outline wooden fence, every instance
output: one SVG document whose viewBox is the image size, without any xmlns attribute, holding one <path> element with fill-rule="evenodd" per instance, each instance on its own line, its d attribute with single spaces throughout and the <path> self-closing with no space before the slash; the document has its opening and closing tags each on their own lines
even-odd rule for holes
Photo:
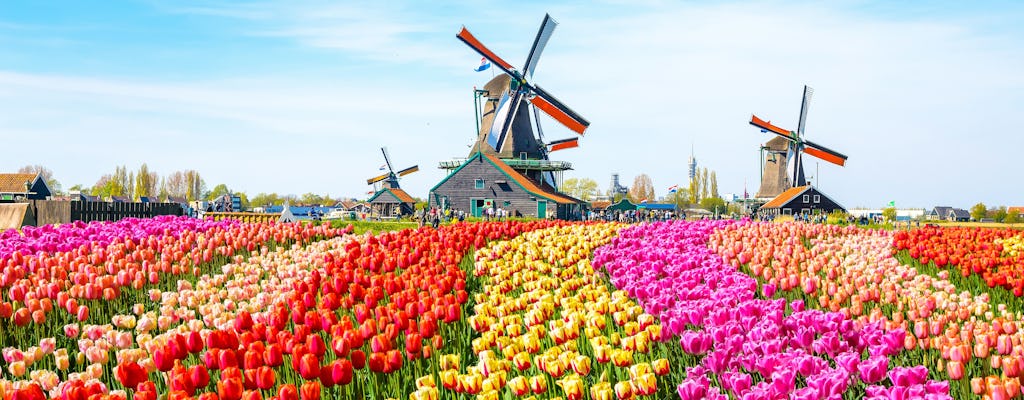
<svg viewBox="0 0 1024 400">
<path fill-rule="evenodd" d="M 281 218 L 281 213 L 263 213 L 241 212 L 205 212 L 204 218 L 218 221 L 226 219 L 230 219 L 237 220 L 244 223 L 253 223 L 276 222 Z"/>
<path fill-rule="evenodd" d="M 45 200 L 33 200 L 31 207 L 36 217 L 36 224 L 39 225 L 80 221 L 88 222 L 95 221 L 115 221 L 126 218 L 149 218 L 162 215 L 172 215 L 179 216 L 185 214 L 182 206 L 176 203 L 127 203 Z"/>
</svg>

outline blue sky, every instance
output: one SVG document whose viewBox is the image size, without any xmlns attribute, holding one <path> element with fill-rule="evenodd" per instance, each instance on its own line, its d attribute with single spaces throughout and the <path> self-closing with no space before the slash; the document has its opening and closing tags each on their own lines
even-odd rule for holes
<svg viewBox="0 0 1024 400">
<path fill-rule="evenodd" d="M 881 207 L 891 200 L 905 207 L 992 205 L 1024 205 L 1024 191 L 1017 179 L 1024 142 L 1017 123 L 1024 101 L 1024 6 L 1014 2 L 796 2 L 774 1 L 693 2 L 629 1 L 581 2 L 526 2 L 514 8 L 486 2 L 384 2 L 368 4 L 315 1 L 5 1 L 0 7 L 0 136 L 5 148 L 0 170 L 14 170 L 25 164 L 45 164 L 66 187 L 79 183 L 89 185 L 119 164 L 134 169 L 144 162 L 162 174 L 189 168 L 200 170 L 210 187 L 222 182 L 241 191 L 364 197 L 365 179 L 378 173 L 380 146 L 387 146 L 399 167 L 418 164 L 422 170 L 402 180 L 403 187 L 420 198 L 442 177 L 437 161 L 466 155 L 474 132 L 471 88 L 483 85 L 492 74 L 472 72 L 480 58 L 453 36 L 463 24 L 493 50 L 516 65 L 522 63 L 545 11 L 560 21 L 533 79 L 592 122 L 579 147 L 554 154 L 576 166 L 567 176 L 594 178 L 604 189 L 614 171 L 628 184 L 641 172 L 650 175 L 660 196 L 673 184 L 685 185 L 686 161 L 692 144 L 700 165 L 716 170 L 722 193 L 756 192 L 759 177 L 758 146 L 769 138 L 746 123 L 752 113 L 793 129 L 804 83 L 816 88 L 807 123 L 807 138 L 849 155 L 846 168 L 804 159 L 823 191 L 847 207 Z M 549 138 L 569 137 L 573 134 L 549 119 L 542 122 Z"/>
</svg>

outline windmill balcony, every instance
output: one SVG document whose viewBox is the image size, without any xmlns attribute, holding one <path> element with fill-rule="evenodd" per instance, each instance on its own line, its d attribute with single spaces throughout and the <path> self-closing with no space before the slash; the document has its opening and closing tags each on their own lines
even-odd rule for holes
<svg viewBox="0 0 1024 400">
<path fill-rule="evenodd" d="M 558 171 L 572 170 L 572 166 L 571 162 L 548 160 L 501 159 L 511 167 L 518 170 Z M 452 170 L 459 168 L 468 158 L 454 158 L 452 159 L 440 161 L 438 167 L 439 169 Z"/>
</svg>

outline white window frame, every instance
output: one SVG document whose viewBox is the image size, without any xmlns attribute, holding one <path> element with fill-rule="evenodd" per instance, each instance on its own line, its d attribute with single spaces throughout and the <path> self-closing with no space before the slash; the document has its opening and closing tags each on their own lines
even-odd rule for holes
<svg viewBox="0 0 1024 400">
<path fill-rule="evenodd" d="M 810 201 L 810 196 L 806 194 L 802 195 L 802 202 L 805 203 L 809 203 Z"/>
<path fill-rule="evenodd" d="M 821 197 L 820 195 L 814 195 L 813 198 L 813 202 L 816 203 L 820 203 Z"/>
<path fill-rule="evenodd" d="M 485 180 L 481 178 L 477 178 L 474 183 L 474 188 L 477 189 L 485 189 Z"/>
</svg>

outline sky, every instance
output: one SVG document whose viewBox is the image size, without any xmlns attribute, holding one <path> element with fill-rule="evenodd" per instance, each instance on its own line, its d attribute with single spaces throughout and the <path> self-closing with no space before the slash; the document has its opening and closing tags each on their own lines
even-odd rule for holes
<svg viewBox="0 0 1024 400">
<path fill-rule="evenodd" d="M 0 171 L 14 171 L 28 163 L 48 166 L 65 188 L 78 184 L 89 186 L 121 164 L 136 170 L 143 162 L 162 175 L 185 169 L 199 170 L 210 188 L 223 182 L 235 191 L 366 198 L 366 179 L 379 174 L 380 147 L 387 146 L 396 169 L 418 164 L 421 170 L 402 179 L 402 188 L 421 199 L 444 175 L 437 162 L 467 155 L 476 133 L 472 91 L 490 79 L 495 71 L 474 72 L 481 57 L 454 37 L 463 25 L 497 54 L 518 66 L 524 61 L 545 12 L 559 21 L 532 79 L 592 123 L 577 148 L 551 154 L 574 165 L 565 177 L 596 179 L 603 191 L 615 172 L 628 187 L 640 173 L 650 176 L 659 197 L 674 185 L 687 186 L 686 162 L 692 150 L 700 166 L 716 171 L 721 193 L 755 193 L 760 179 L 759 146 L 771 137 L 748 124 L 752 113 L 788 129 L 795 129 L 804 84 L 816 89 L 807 117 L 806 138 L 850 156 L 845 168 L 805 157 L 806 172 L 821 190 L 846 207 L 914 207 L 990 205 L 1024 206 L 1024 188 L 1019 181 L 1024 142 L 1018 123 L 1024 103 L 1024 3 L 1007 1 L 830 1 L 525 1 L 512 8 L 500 2 L 408 2 L 113 0 L 103 2 L 3 0 L 0 17 Z M 543 116 L 541 121 L 548 139 L 570 138 L 576 134 Z"/>
</svg>

